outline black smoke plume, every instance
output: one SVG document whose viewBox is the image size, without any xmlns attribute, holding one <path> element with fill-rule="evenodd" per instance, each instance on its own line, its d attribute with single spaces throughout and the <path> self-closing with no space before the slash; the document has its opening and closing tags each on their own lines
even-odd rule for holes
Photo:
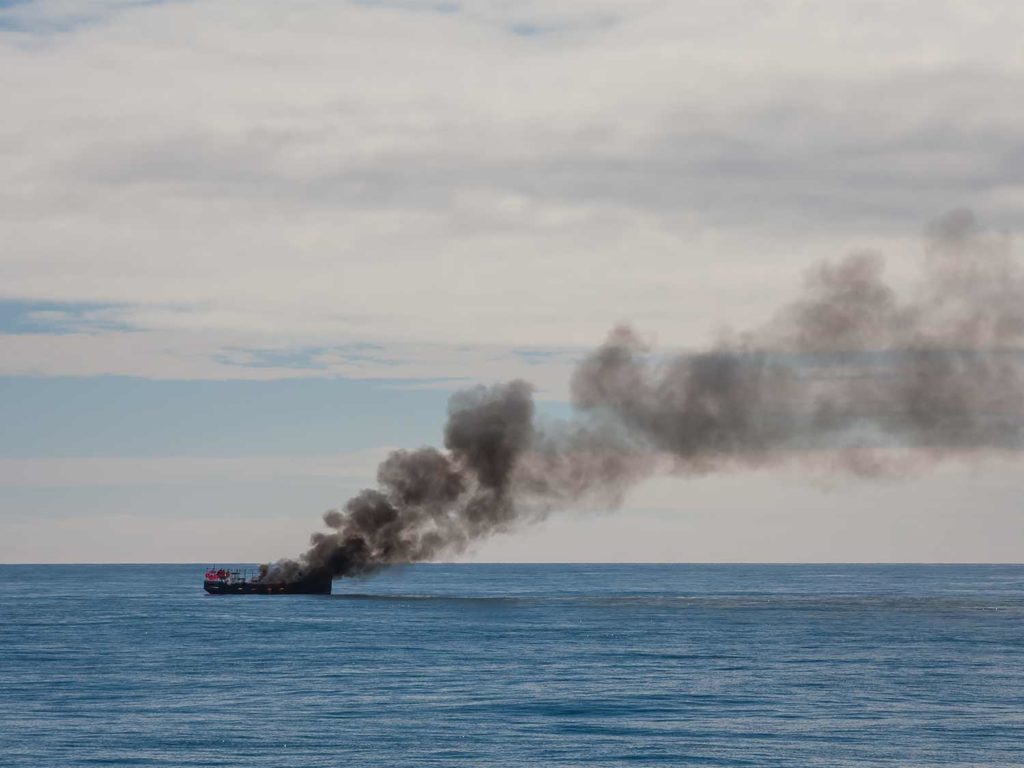
<svg viewBox="0 0 1024 768">
<path fill-rule="evenodd" d="M 800 461 L 864 475 L 894 471 L 952 457 L 1021 449 L 1024 424 L 1021 342 L 1024 335 L 1024 277 L 1007 240 L 980 229 L 969 211 L 952 211 L 929 228 L 923 277 L 902 299 L 884 280 L 882 259 L 862 252 L 810 270 L 802 296 L 781 310 L 765 328 L 697 353 L 657 357 L 630 327 L 615 328 L 604 344 L 581 361 L 571 381 L 576 417 L 568 423 L 542 424 L 535 419 L 530 384 L 520 381 L 460 391 L 450 399 L 443 451 L 433 448 L 392 452 L 378 468 L 377 488 L 364 490 L 324 518 L 329 531 L 313 533 L 310 549 L 298 558 L 263 566 L 266 580 L 293 580 L 325 570 L 336 576 L 364 574 L 386 565 L 422 561 L 459 553 L 476 541 L 544 516 L 551 510 L 583 503 L 615 505 L 631 485 L 654 472 L 705 473 Z"/>
</svg>

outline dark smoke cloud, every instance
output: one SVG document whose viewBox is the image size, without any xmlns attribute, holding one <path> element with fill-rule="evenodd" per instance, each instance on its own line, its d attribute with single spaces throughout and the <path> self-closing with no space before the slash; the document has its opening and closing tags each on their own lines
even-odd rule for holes
<svg viewBox="0 0 1024 768">
<path fill-rule="evenodd" d="M 865 252 L 814 267 L 808 274 L 803 294 L 760 330 L 694 355 L 656 356 L 630 327 L 614 328 L 604 344 L 581 361 L 571 381 L 576 417 L 568 423 L 541 424 L 535 419 L 530 385 L 521 381 L 463 391 L 451 397 L 443 452 L 433 448 L 394 452 L 378 467 L 378 488 L 363 491 L 323 519 L 330 531 L 315 533 L 306 554 L 265 567 L 266 579 L 295 579 L 326 570 L 335 575 L 363 574 L 385 565 L 428 560 L 461 552 L 474 542 L 541 517 L 553 509 L 583 503 L 616 505 L 631 485 L 654 472 L 705 473 L 803 461 L 861 474 L 886 472 L 954 456 L 1020 448 L 1024 431 L 1024 386 L 1020 343 L 1024 337 L 1024 277 L 1007 240 L 981 230 L 970 211 L 953 211 L 928 228 L 924 276 L 904 298 L 884 281 L 882 258 Z"/>
<path fill-rule="evenodd" d="M 313 533 L 310 549 L 297 561 L 283 560 L 265 568 L 267 580 L 294 580 L 325 569 L 336 575 L 363 574 L 385 565 L 421 561 L 464 550 L 471 542 L 512 527 L 524 514 L 516 504 L 513 479 L 518 460 L 535 441 L 534 412 L 530 384 L 520 381 L 488 387 L 481 386 L 457 393 L 451 398 L 445 434 L 446 453 L 432 448 L 393 452 L 378 466 L 378 489 L 364 490 L 347 502 L 343 510 L 325 513 L 323 522 L 333 531 Z"/>
</svg>

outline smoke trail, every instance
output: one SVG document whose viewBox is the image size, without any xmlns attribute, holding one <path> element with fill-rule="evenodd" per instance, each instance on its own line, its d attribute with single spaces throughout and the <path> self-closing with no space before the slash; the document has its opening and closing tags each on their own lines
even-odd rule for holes
<svg viewBox="0 0 1024 768">
<path fill-rule="evenodd" d="M 764 329 L 703 352 L 666 358 L 655 356 L 629 327 L 615 328 L 603 345 L 581 361 L 571 381 L 576 416 L 570 423 L 543 425 L 535 420 L 530 385 L 521 381 L 463 391 L 450 398 L 444 452 L 433 448 L 394 452 L 378 467 L 377 488 L 363 491 L 323 519 L 330 532 L 316 532 L 305 555 L 264 567 L 265 579 L 290 580 L 326 570 L 335 575 L 362 574 L 386 565 L 427 560 L 460 552 L 474 542 L 582 501 L 614 505 L 632 484 L 654 472 L 706 473 L 799 461 L 823 463 L 840 470 L 869 474 L 902 469 L 911 464 L 993 449 L 1019 449 L 1024 431 L 1024 395 L 1020 343 L 1024 334 L 1024 276 L 1006 240 L 981 230 L 970 211 L 954 211 L 930 226 L 923 278 L 904 300 L 883 280 L 883 261 L 876 254 L 860 253 L 810 270 L 802 296 L 781 310 Z"/>
</svg>

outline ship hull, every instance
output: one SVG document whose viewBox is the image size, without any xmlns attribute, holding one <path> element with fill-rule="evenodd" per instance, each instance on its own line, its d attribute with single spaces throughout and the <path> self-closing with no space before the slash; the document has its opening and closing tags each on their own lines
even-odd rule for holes
<svg viewBox="0 0 1024 768">
<path fill-rule="evenodd" d="M 214 595 L 265 594 L 331 594 L 331 578 L 327 577 L 288 583 L 241 582 L 231 583 L 215 580 L 204 580 L 204 591 Z"/>
</svg>

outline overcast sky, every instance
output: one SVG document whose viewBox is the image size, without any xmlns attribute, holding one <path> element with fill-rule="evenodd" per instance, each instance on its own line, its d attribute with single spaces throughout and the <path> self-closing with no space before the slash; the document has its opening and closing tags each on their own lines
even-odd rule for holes
<svg viewBox="0 0 1024 768">
<path fill-rule="evenodd" d="M 917 267 L 926 224 L 952 208 L 969 207 L 985 227 L 1012 237 L 1024 227 L 1024 4 L 1008 1 L 621 0 L 251 1 L 0 0 L 0 562 L 254 560 L 297 554 L 325 511 L 371 480 L 385 449 L 438 442 L 448 394 L 463 385 L 521 376 L 536 383 L 544 415 L 563 416 L 571 365 L 616 323 L 630 321 L 660 349 L 688 349 L 769 320 L 813 263 L 865 248 L 880 251 L 896 284 Z M 1024 561 L 1021 464 L 1006 459 L 871 482 L 784 470 L 646 483 L 616 511 L 570 512 L 541 527 L 488 542 L 471 556 L 481 560 Z"/>
</svg>

